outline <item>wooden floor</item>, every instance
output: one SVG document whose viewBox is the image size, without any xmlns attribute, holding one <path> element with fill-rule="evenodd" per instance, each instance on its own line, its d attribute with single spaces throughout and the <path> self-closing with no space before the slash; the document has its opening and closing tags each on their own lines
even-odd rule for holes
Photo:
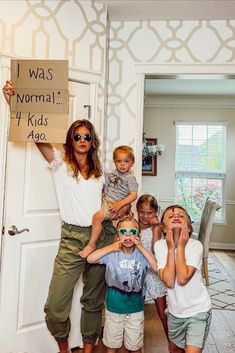
<svg viewBox="0 0 235 353">
<path fill-rule="evenodd" d="M 213 310 L 211 327 L 210 328 L 210 332 L 206 346 L 203 351 L 203 353 L 235 353 L 235 311 Z M 150 304 L 145 305 L 145 336 L 144 353 L 168 353 L 167 342 L 159 319 L 156 312 L 154 305 Z M 235 282 L 235 251 L 217 251 L 214 250 L 210 252 L 217 257 L 227 271 L 231 281 Z M 95 352 L 96 353 L 104 353 L 107 351 L 100 340 Z M 73 353 L 81 353 L 82 349 L 73 350 Z M 120 349 L 117 353 L 123 353 L 124 349 Z"/>
</svg>

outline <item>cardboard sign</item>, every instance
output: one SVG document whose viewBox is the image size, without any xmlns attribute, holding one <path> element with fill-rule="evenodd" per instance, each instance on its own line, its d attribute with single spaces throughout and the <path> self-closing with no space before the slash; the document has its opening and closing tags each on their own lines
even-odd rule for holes
<svg viewBox="0 0 235 353">
<path fill-rule="evenodd" d="M 11 141 L 40 142 L 55 142 L 53 143 L 65 142 L 68 125 L 69 96 L 68 85 L 68 61 L 62 60 L 11 60 L 11 77 L 12 83 L 15 93 L 11 98 L 10 109 L 11 107 L 11 113 L 9 139 Z"/>
</svg>

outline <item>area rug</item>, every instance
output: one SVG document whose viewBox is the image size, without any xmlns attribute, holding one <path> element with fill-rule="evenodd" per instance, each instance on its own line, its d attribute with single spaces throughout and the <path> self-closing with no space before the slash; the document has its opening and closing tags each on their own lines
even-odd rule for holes
<svg viewBox="0 0 235 353">
<path fill-rule="evenodd" d="M 212 309 L 235 310 L 235 284 L 233 280 L 226 271 L 226 270 L 221 263 L 217 258 L 218 257 L 211 255 L 208 260 L 209 278 L 209 286 L 207 287 L 212 301 Z"/>
</svg>

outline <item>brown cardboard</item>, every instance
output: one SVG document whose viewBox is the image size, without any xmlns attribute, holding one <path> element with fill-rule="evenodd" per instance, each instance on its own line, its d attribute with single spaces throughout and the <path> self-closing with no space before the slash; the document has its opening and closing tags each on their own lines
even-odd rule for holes
<svg viewBox="0 0 235 353">
<path fill-rule="evenodd" d="M 23 113 L 20 112 L 16 113 L 12 113 L 10 118 L 10 122 L 9 141 L 36 142 L 65 143 L 68 126 L 67 115 L 61 114 L 59 115 L 55 114 L 33 113 Z"/>
<path fill-rule="evenodd" d="M 16 90 L 20 88 L 35 89 L 35 88 L 40 89 L 46 88 L 47 89 L 55 89 L 53 88 L 68 89 L 68 60 L 11 60 L 11 78 L 14 89 Z"/>
<path fill-rule="evenodd" d="M 14 96 L 12 96 L 11 101 L 11 112 L 15 112 L 19 111 L 24 112 L 38 112 L 51 113 L 68 114 L 69 104 L 68 106 L 69 98 L 69 94 L 68 90 L 64 89 L 63 90 L 59 89 L 42 89 L 38 90 L 28 89 L 17 89 Z"/>
<path fill-rule="evenodd" d="M 69 98 L 68 83 L 68 60 L 11 60 L 11 78 L 15 93 L 11 98 L 10 106 L 11 112 L 9 139 L 11 141 L 40 142 L 64 143 L 68 125 Z"/>
</svg>

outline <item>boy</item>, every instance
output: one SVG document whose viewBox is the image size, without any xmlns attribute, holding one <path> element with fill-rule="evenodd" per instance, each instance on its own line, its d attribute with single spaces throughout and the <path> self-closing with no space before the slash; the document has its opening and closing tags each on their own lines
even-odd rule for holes
<svg viewBox="0 0 235 353">
<path fill-rule="evenodd" d="M 131 169 L 134 163 L 134 156 L 132 148 L 128 146 L 120 146 L 114 149 L 113 155 L 113 159 L 116 169 L 112 173 L 108 174 L 104 192 L 102 208 L 97 212 L 93 215 L 92 224 L 92 230 L 90 239 L 87 245 L 79 254 L 81 257 L 86 258 L 91 252 L 95 250 L 97 241 L 102 230 L 102 222 L 105 220 L 110 220 L 114 214 L 120 210 L 124 206 L 131 203 L 137 199 L 138 184 L 135 178 L 131 172 Z"/>
<path fill-rule="evenodd" d="M 117 241 L 110 245 L 101 249 L 95 251 L 89 255 L 87 261 L 90 263 L 106 264 L 106 273 L 105 277 L 108 288 L 106 298 L 106 308 L 103 341 L 107 348 L 107 353 L 115 353 L 122 345 L 124 339 L 125 350 L 137 353 L 141 353 L 141 348 L 143 345 L 144 319 L 144 302 L 142 292 L 143 284 L 147 268 L 150 267 L 156 274 L 157 268 L 156 260 L 152 254 L 146 250 L 140 242 L 138 224 L 136 220 L 129 216 L 126 216 L 118 222 L 117 229 Z"/>
<path fill-rule="evenodd" d="M 161 219 L 163 233 L 166 235 L 166 239 L 162 239 L 156 242 L 154 248 L 160 277 L 167 287 L 168 297 L 168 319 L 169 339 L 182 349 L 182 352 L 191 353 L 201 353 L 207 337 L 211 320 L 211 303 L 209 295 L 202 281 L 201 270 L 203 251 L 202 245 L 200 241 L 189 238 L 192 232 L 191 220 L 188 214 L 184 208 L 178 205 L 174 205 L 167 208 L 164 212 Z"/>
</svg>

